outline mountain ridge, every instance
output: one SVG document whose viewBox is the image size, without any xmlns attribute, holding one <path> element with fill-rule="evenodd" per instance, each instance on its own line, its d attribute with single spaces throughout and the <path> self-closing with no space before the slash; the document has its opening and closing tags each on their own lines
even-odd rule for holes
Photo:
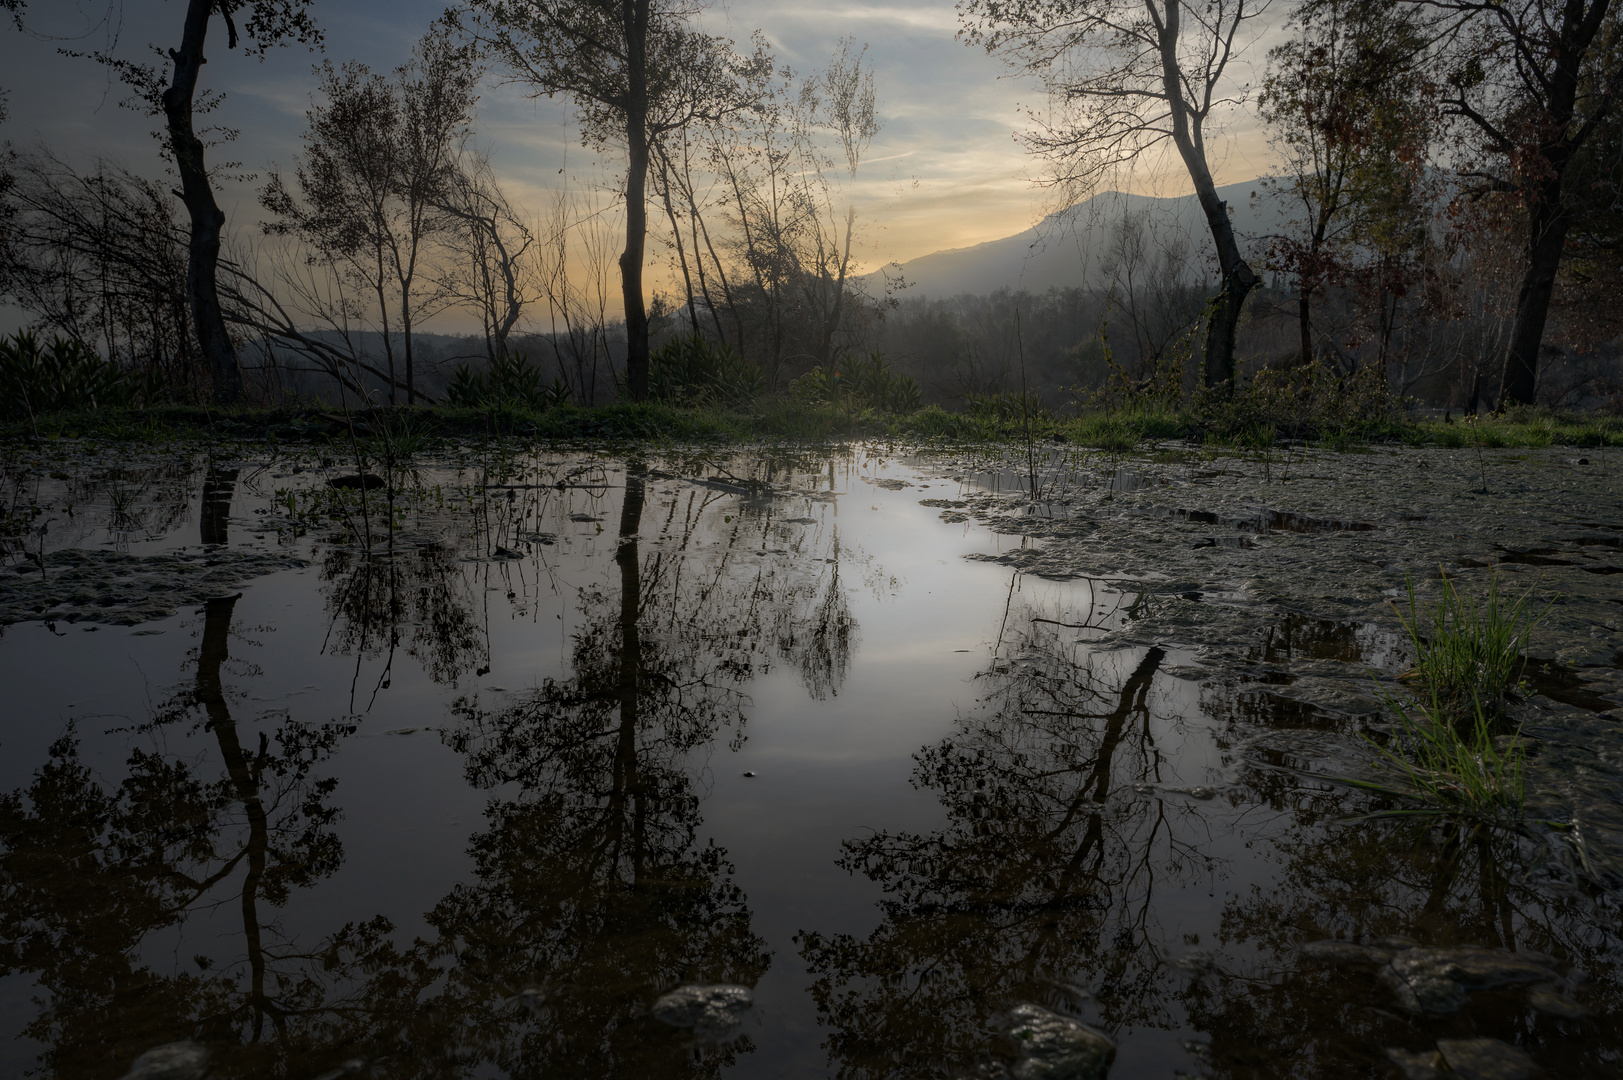
<svg viewBox="0 0 1623 1080">
<path fill-rule="evenodd" d="M 1191 258 L 1205 259 L 1210 249 L 1210 234 L 1195 196 L 1157 197 L 1110 191 L 1046 216 L 1037 224 L 1017 234 L 964 247 L 938 250 L 900 264 L 902 279 L 907 283 L 902 296 L 940 299 L 962 294 L 983 295 L 1005 288 L 1042 292 L 1050 288 L 1084 287 L 1099 284 L 1103 249 L 1115 227 L 1129 215 L 1140 217 L 1161 240 L 1187 239 Z M 1227 203 L 1243 248 L 1268 232 L 1278 232 L 1283 210 L 1257 179 L 1218 187 L 1218 195 Z M 880 269 L 857 279 L 871 291 L 883 291 L 887 274 Z"/>
</svg>

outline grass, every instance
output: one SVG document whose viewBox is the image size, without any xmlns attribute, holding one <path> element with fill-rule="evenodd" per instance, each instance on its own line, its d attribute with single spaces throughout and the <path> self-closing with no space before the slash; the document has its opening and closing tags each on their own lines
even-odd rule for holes
<svg viewBox="0 0 1623 1080">
<path fill-rule="evenodd" d="M 1160 440 L 1181 439 L 1216 447 L 1263 450 L 1283 440 L 1304 438 L 1324 448 L 1346 450 L 1373 443 L 1467 447 L 1623 447 L 1623 417 L 1560 414 L 1526 411 L 1449 423 L 1372 410 L 1331 422 L 1331 411 L 1316 412 L 1317 419 L 1279 412 L 1270 399 L 1172 404 L 1149 402 L 1134 406 L 1091 409 L 1069 416 L 1046 411 L 1032 417 L 983 409 L 956 413 L 933 405 L 901 414 L 844 404 L 804 403 L 784 397 L 762 400 L 747 408 L 621 402 L 592 408 L 564 405 L 547 408 L 423 406 L 392 411 L 410 417 L 419 430 L 435 436 L 523 435 L 551 441 L 728 442 L 779 440 L 810 442 L 876 437 L 937 441 L 1027 444 L 1035 439 L 1123 453 Z M 219 408 L 166 405 L 147 408 L 109 408 L 80 412 L 57 412 L 0 425 L 0 438 L 101 438 L 155 442 L 186 435 L 223 435 L 282 441 L 321 440 L 348 426 L 336 411 L 320 405 L 300 408 Z M 386 411 L 356 414 L 364 425 Z"/>
<path fill-rule="evenodd" d="M 1484 710 L 1492 720 L 1520 682 L 1527 646 L 1534 629 L 1551 607 L 1549 603 L 1535 613 L 1531 588 L 1515 599 L 1501 594 L 1497 572 L 1492 572 L 1486 595 L 1479 599 L 1462 593 L 1447 575 L 1442 576 L 1441 594 L 1435 605 L 1424 606 L 1417 600 L 1412 576 L 1407 583 L 1407 613 L 1392 605 L 1417 654 L 1410 676 L 1435 699 L 1436 707 L 1459 717 Z"/>
<path fill-rule="evenodd" d="M 1430 705 L 1412 703 L 1408 706 L 1388 695 L 1387 702 L 1398 722 L 1389 745 L 1376 745 L 1382 764 L 1398 777 L 1396 784 L 1350 780 L 1353 786 L 1423 805 L 1415 809 L 1387 812 L 1379 816 L 1425 815 L 1442 813 L 1484 818 L 1520 817 L 1525 800 L 1524 784 L 1526 747 L 1519 735 L 1496 736 L 1497 721 L 1478 700 L 1467 718 L 1446 713 L 1434 698 Z"/>
<path fill-rule="evenodd" d="M 1518 688 L 1531 634 L 1550 606 L 1535 611 L 1530 589 L 1517 598 L 1504 597 L 1493 574 L 1485 597 L 1465 596 L 1445 574 L 1440 598 L 1433 606 L 1422 605 L 1416 596 L 1412 577 L 1408 583 L 1408 612 L 1393 606 L 1416 651 L 1416 660 L 1404 677 L 1418 691 L 1407 703 L 1381 690 L 1397 722 L 1391 739 L 1385 746 L 1373 742 L 1384 770 L 1394 775 L 1394 782 L 1347 781 L 1353 786 L 1417 803 L 1421 807 L 1382 814 L 1450 814 L 1486 818 L 1520 818 L 1525 800 L 1524 782 L 1526 747 L 1518 726 L 1507 732 L 1503 708 Z"/>
</svg>

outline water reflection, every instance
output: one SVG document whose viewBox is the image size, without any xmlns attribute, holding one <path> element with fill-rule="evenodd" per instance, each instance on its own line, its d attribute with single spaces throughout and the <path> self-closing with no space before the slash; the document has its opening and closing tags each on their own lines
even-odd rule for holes
<svg viewBox="0 0 1623 1080">
<path fill-rule="evenodd" d="M 981 677 L 988 691 L 951 737 L 916 754 L 915 784 L 937 793 L 949 823 L 923 834 L 888 832 L 846 842 L 842 865 L 876 881 L 885 892 L 882 925 L 867 937 L 802 933 L 803 955 L 818 978 L 812 993 L 828 1028 L 830 1061 L 842 1077 L 940 1076 L 989 1062 L 998 1048 L 990 1035 L 1004 1011 L 1021 1000 L 1072 1007 L 1091 991 L 1117 1022 L 1153 1023 L 1164 1017 L 1166 991 L 1158 892 L 1209 878 L 1217 868 L 1202 844 L 1209 835 L 1203 820 L 1206 774 L 1197 754 L 1178 759 L 1188 735 L 1164 699 L 1167 689 L 1157 676 L 1168 655 L 1161 647 L 1096 653 L 1059 627 L 1024 614 L 1025 630 Z"/>
<path fill-rule="evenodd" d="M 81 758 L 81 736 L 73 729 L 56 742 L 28 788 L 0 796 L 0 971 L 32 975 L 49 1003 L 22 1033 L 45 1045 L 40 1064 L 58 1076 L 120 1075 L 132 1058 L 154 1045 L 188 1037 L 228 1047 L 274 1042 L 277 1048 L 252 1055 L 253 1070 L 276 1071 L 297 1049 L 303 1032 L 335 1009 L 325 990 L 341 958 L 327 943 L 313 950 L 281 932 L 274 911 L 339 868 L 344 852 L 335 830 L 334 781 L 320 777 L 323 765 L 353 728 L 339 724 L 314 725 L 287 718 L 245 740 L 232 711 L 223 673 L 229 663 L 237 595 L 207 600 L 193 682 L 162 703 L 134 733 L 150 745 L 130 752 L 123 781 L 106 784 Z M 204 543 L 227 543 L 227 517 L 217 508 L 230 503 L 232 476 L 212 471 L 201 527 Z M 170 967 L 148 955 L 153 942 L 200 946 L 187 964 Z"/>
<path fill-rule="evenodd" d="M 478 618 L 467 566 L 459 562 L 455 551 L 434 540 L 410 544 L 398 540 L 391 532 L 385 545 L 374 551 L 344 545 L 329 548 L 322 562 L 321 575 L 326 584 L 330 623 L 324 647 L 337 655 L 354 655 L 356 662 L 350 709 L 360 712 L 370 709 L 378 692 L 391 684 L 396 650 L 403 646 L 434 682 L 453 685 L 488 657 L 488 643 Z M 363 662 L 369 659 L 382 662 L 369 690 L 360 686 Z"/>
<path fill-rule="evenodd" d="M 234 643 L 247 642 L 237 593 L 206 600 L 189 680 L 135 729 L 105 733 L 140 744 L 123 759 L 123 779 L 105 780 L 82 760 L 79 734 L 60 739 L 30 785 L 0 797 L 0 955 L 5 973 L 30 975 L 50 1004 L 24 1032 L 42 1045 L 40 1065 L 55 1076 L 121 1075 L 138 1054 L 160 1043 L 193 1038 L 210 1047 L 214 1076 L 315 1076 L 351 1062 L 377 1076 L 714 1076 L 754 1048 L 748 1034 L 713 1046 L 650 1019 L 648 1005 L 682 982 L 757 983 L 772 961 L 724 849 L 701 839 L 710 755 L 744 741 L 750 682 L 782 664 L 815 699 L 840 692 L 859 633 L 842 573 L 863 563 L 828 521 L 783 522 L 774 496 L 762 492 L 735 523 L 723 495 L 697 483 L 650 491 L 648 468 L 631 463 L 618 504 L 593 491 L 616 524 L 613 560 L 587 561 L 566 665 L 531 689 L 489 701 L 471 693 L 458 700 L 444 735 L 471 785 L 491 793 L 481 828 L 467 841 L 471 870 L 422 915 L 426 931 L 405 941 L 378 910 L 342 911 L 311 890 L 343 867 L 334 758 L 363 719 L 314 725 L 282 713 L 246 726 L 234 715 L 266 672 L 234 659 Z M 386 688 L 401 649 L 434 681 L 452 683 L 488 654 L 474 601 L 481 574 L 519 561 L 473 562 L 449 544 L 408 543 L 387 526 L 366 546 L 331 542 L 321 564 L 329 630 L 323 649 L 382 664 L 365 704 Z M 238 471 L 214 464 L 203 470 L 199 538 L 205 545 L 229 545 Z M 518 512 L 489 516 L 511 530 Z"/>
<path fill-rule="evenodd" d="M 1582 858 L 1560 837 L 1438 818 L 1348 821 L 1349 816 L 1393 807 L 1307 775 L 1360 741 L 1354 716 L 1258 707 L 1232 683 L 1213 683 L 1202 693 L 1162 673 L 1172 665 L 1163 647 L 1090 652 L 1082 623 L 1016 607 L 1005 645 L 979 677 L 987 690 L 948 738 L 915 754 L 914 784 L 938 798 L 947 824 L 926 832 L 885 831 L 845 841 L 841 865 L 882 888 L 881 924 L 868 935 L 800 933 L 832 1072 L 843 1078 L 1004 1074 L 1017 1049 L 1004 1035 L 1012 1006 L 1034 1002 L 1138 1041 L 1116 1069 L 1131 1075 L 1197 1074 L 1214 1077 L 1355 1077 L 1396 1074 L 1392 1051 L 1428 1061 L 1441 1040 L 1490 1038 L 1519 1047 L 1555 1076 L 1612 1076 L 1623 1062 L 1610 1038 L 1623 1021 L 1616 898 L 1578 865 Z M 1389 644 L 1366 630 L 1286 616 L 1249 654 L 1254 663 L 1363 659 Z M 1462 1003 L 1453 1009 L 1406 1006 L 1386 963 L 1403 955 Z M 1324 938 L 1381 945 L 1353 964 L 1300 948 Z M 1503 977 L 1448 975 L 1456 957 L 1509 970 Z M 1513 1049 L 1483 1043 L 1511 1076 Z"/>
</svg>

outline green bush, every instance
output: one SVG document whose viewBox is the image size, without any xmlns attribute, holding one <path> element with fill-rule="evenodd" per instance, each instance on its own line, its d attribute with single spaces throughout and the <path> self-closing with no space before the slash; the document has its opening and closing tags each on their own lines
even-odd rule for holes
<svg viewBox="0 0 1623 1080">
<path fill-rule="evenodd" d="M 1281 371 L 1264 368 L 1245 384 L 1231 389 L 1224 387 L 1197 392 L 1192 403 L 1196 424 L 1211 441 L 1247 446 L 1270 445 L 1276 436 L 1342 441 L 1352 436 L 1364 438 L 1390 435 L 1407 423 L 1408 400 L 1391 393 L 1384 376 L 1371 364 L 1348 378 L 1339 378 L 1320 365 Z"/>
<path fill-rule="evenodd" d="M 572 392 L 568 383 L 559 375 L 549 384 L 542 383 L 540 370 L 521 353 L 504 352 L 497 355 L 482 373 L 473 371 L 467 364 L 458 365 L 446 390 L 446 403 L 453 406 L 484 409 L 497 408 L 520 408 L 540 411 L 569 402 Z"/>
<path fill-rule="evenodd" d="M 742 358 L 727 344 L 714 342 L 698 333 L 674 337 L 651 354 L 649 368 L 649 395 L 651 400 L 680 405 L 718 405 L 737 408 L 752 403 L 765 389 L 765 377 L 759 366 Z"/>
<path fill-rule="evenodd" d="M 912 375 L 892 373 L 882 353 L 874 352 L 866 358 L 845 358 L 827 373 L 819 365 L 790 384 L 789 396 L 802 405 L 813 406 L 827 404 L 858 409 L 872 409 L 883 413 L 902 414 L 915 412 L 921 408 L 921 390 Z"/>
<path fill-rule="evenodd" d="M 0 340 L 0 419 L 23 421 L 46 413 L 128 407 L 139 397 L 150 399 L 153 395 L 145 379 L 100 356 L 94 349 L 79 340 L 56 337 L 43 346 L 34 333 L 25 331 Z"/>
</svg>

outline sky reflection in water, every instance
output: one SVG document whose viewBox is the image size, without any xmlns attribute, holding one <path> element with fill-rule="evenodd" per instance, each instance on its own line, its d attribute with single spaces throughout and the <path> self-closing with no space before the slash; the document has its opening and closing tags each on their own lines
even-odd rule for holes
<svg viewBox="0 0 1623 1080">
<path fill-rule="evenodd" d="M 918 503 L 966 494 L 943 465 L 904 465 L 861 448 L 850 453 L 634 460 L 479 454 L 402 474 L 396 498 L 328 487 L 319 469 L 185 458 L 72 478 L 81 512 L 45 536 L 46 579 L 58 559 L 196 559 L 116 612 L 172 600 L 178 615 L 117 626 L 59 619 L 7 627 L 0 652 L 10 702 L 0 775 L 0 1018 L 17 1037 L 0 1054 L 9 1073 L 117 1078 L 143 1049 L 187 1037 L 209 1046 L 219 1076 L 317 1076 L 359 1058 L 378 1076 L 953 1076 L 998 1073 L 1016 1057 L 1002 1020 L 1015 1004 L 1036 1003 L 1106 1030 L 1119 1045 L 1111 1076 L 1399 1076 L 1387 1050 L 1428 1051 L 1436 1039 L 1488 1035 L 1524 1046 L 1554 1075 L 1612 1075 L 1618 1067 L 1615 911 L 1608 894 L 1537 864 L 1520 838 L 1439 821 L 1348 821 L 1368 800 L 1303 774 L 1357 745 L 1363 717 L 1318 708 L 1278 692 L 1317 664 L 1401 666 L 1401 644 L 1375 626 L 1285 614 L 1217 671 L 1192 646 L 1121 638 L 1152 600 L 1132 579 L 1049 581 L 966 556 L 1025 545 Z M 1582 1020 L 1532 1010 L 1526 985 L 1480 989 L 1454 1014 L 1406 1014 L 1375 968 L 1298 955 L 1305 941 L 1388 937 L 1549 953 L 1554 992 L 1591 1013 Z M 755 1005 L 734 1040 L 702 1043 L 647 1014 L 658 994 L 693 981 L 754 987 Z M 211 596 L 186 593 L 186 575 L 243 557 L 242 586 Z"/>
</svg>

